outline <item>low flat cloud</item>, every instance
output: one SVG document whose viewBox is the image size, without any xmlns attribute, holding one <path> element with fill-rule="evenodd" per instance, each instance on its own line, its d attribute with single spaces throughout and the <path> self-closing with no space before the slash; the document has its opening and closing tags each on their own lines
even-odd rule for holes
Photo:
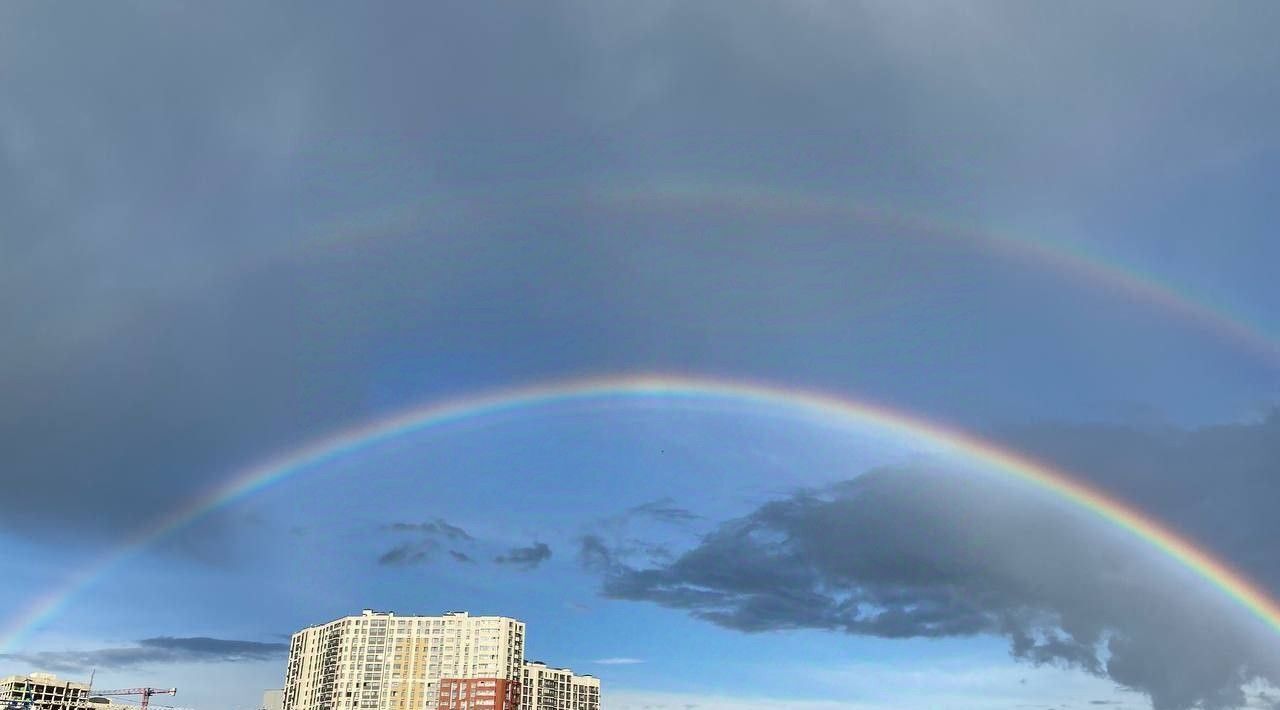
<svg viewBox="0 0 1280 710">
<path fill-rule="evenodd" d="M 1216 709 L 1244 707 L 1250 682 L 1280 682 L 1280 656 L 1247 626 L 1245 617 L 1205 582 L 1190 583 L 1164 558 L 1084 511 L 1009 484 L 1006 479 L 945 468 L 878 469 L 848 482 L 776 498 L 742 517 L 724 522 L 669 562 L 638 565 L 599 535 L 580 538 L 578 562 L 601 575 L 604 597 L 658 603 L 727 628 L 750 632 L 816 628 L 884 638 L 1003 636 L 1014 657 L 1033 664 L 1073 667 L 1147 694 L 1155 710 Z M 1187 520 L 1193 529 L 1220 530 L 1203 538 L 1210 546 L 1254 566 L 1260 579 L 1271 579 L 1274 515 L 1256 515 L 1258 506 L 1273 507 L 1275 498 L 1249 497 L 1261 481 L 1280 472 L 1279 422 L 1275 416 L 1261 423 L 1206 431 L 1151 435 L 1128 431 L 1040 431 L 1040 451 L 1078 452 L 1076 464 L 1115 455 L 1113 466 L 1131 473 L 1111 478 L 1130 500 L 1152 501 L 1152 509 Z"/>
<path fill-rule="evenodd" d="M 129 668 L 146 665 L 174 663 L 230 663 L 282 659 L 288 652 L 288 644 L 200 637 L 166 637 L 140 639 L 135 645 L 84 650 L 47 651 L 0 655 L 4 659 L 22 662 L 41 669 L 69 672 L 95 668 Z"/>
<path fill-rule="evenodd" d="M 641 659 L 629 657 L 609 657 L 595 660 L 591 662 L 598 665 L 606 665 L 610 666 L 643 664 L 645 661 Z"/>
<path fill-rule="evenodd" d="M 527 570 L 533 570 L 552 556 L 552 551 L 546 543 L 536 542 L 526 547 L 516 547 L 494 558 L 494 563 L 513 566 Z"/>
</svg>

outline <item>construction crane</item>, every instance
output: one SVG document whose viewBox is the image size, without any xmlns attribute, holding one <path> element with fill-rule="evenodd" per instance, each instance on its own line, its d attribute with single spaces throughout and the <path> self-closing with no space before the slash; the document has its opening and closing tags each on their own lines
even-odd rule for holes
<svg viewBox="0 0 1280 710">
<path fill-rule="evenodd" d="M 162 689 L 147 687 L 140 688 L 134 688 L 100 691 L 91 691 L 91 695 L 98 696 L 141 696 L 141 702 L 139 706 L 140 710 L 147 710 L 150 698 L 154 695 L 176 695 L 177 688 Z"/>
<path fill-rule="evenodd" d="M 197 710 L 194 708 L 178 706 L 164 705 L 156 703 L 150 703 L 148 706 L 148 710 Z M 116 706 L 125 705 L 131 710 L 136 710 L 140 709 L 140 705 L 129 703 L 128 704 L 122 703 Z M 91 706 L 89 710 L 93 710 Z"/>
</svg>

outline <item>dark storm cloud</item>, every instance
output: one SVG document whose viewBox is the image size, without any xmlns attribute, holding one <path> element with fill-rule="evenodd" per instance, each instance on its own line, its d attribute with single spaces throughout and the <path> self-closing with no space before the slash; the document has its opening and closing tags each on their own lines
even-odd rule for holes
<svg viewBox="0 0 1280 710">
<path fill-rule="evenodd" d="M 772 3 L 461 5 L 330 6 L 299 12 L 262 4 L 67 8 L 43 4 L 4 4 L 0 86 L 0 316 L 6 335 L 0 358 L 0 446 L 9 512 L 0 522 L 8 533 L 42 539 L 57 531 L 121 531 L 141 523 L 105 510 L 159 508 L 202 495 L 230 472 L 393 405 L 474 387 L 585 370 L 697 368 L 833 384 L 947 408 L 1046 401 L 1044 373 L 1111 391 L 1115 353 L 1044 341 L 1061 361 L 1022 349 L 1036 325 L 1088 324 L 1056 303 L 989 293 L 989 260 L 904 247 L 881 227 L 733 218 L 663 209 L 608 214 L 564 199 L 521 203 L 519 184 L 557 184 L 572 196 L 583 186 L 672 183 L 714 174 L 739 184 L 814 187 L 910 204 L 970 205 L 1001 218 L 1001 199 L 1023 211 L 1045 201 L 1013 199 L 1025 184 L 1079 202 L 1154 191 L 1151 173 L 1174 180 L 1275 143 L 1274 44 L 1266 22 L 1197 6 L 1149 20 L 1137 7 L 1041 8 L 1051 16 L 1008 5 L 917 13 L 876 6 L 793 7 Z M 999 373 L 1000 388 L 966 370 L 947 387 L 882 391 L 885 382 L 941 382 L 957 357 Z M 1275 263 L 1255 252 L 1272 240 L 1237 245 L 1238 230 L 1214 230 L 1218 238 L 1195 249 L 1252 254 L 1251 265 Z M 965 333 L 955 333 L 953 307 L 964 308 Z M 1097 33 L 1107 23 L 1146 31 Z M 1251 272 L 1221 277 L 1243 284 Z"/>
<path fill-rule="evenodd" d="M 739 519 L 724 522 L 669 563 L 642 567 L 627 564 L 598 536 L 582 538 L 578 561 L 602 575 L 605 597 L 648 601 L 679 609 L 724 627 L 750 632 L 810 627 L 887 638 L 999 635 L 1007 638 L 1013 656 L 1033 664 L 1058 664 L 1079 668 L 1148 694 L 1156 710 L 1243 707 L 1244 688 L 1252 679 L 1280 682 L 1280 660 L 1271 641 L 1246 628 L 1242 613 L 1201 581 L 1189 583 L 1146 545 L 1122 538 L 1089 513 L 1009 488 L 1008 482 L 948 469 L 876 470 L 849 482 L 776 500 Z M 1265 513 L 1277 498 L 1266 494 L 1280 472 L 1280 417 L 1260 423 L 1186 432 L 1145 433 L 1124 429 L 1051 427 L 1037 432 L 1043 450 L 1053 441 L 1079 459 L 1113 462 L 1100 470 L 1138 500 L 1152 500 L 1158 510 L 1200 509 L 1183 517 L 1215 532 L 1201 539 L 1253 568 L 1263 580 L 1277 572 L 1273 516 Z"/>
<path fill-rule="evenodd" d="M 0 208 L 4 258 L 0 260 L 0 317 L 9 333 L 0 352 L 0 448 L 14 512 L 0 521 L 13 534 L 129 528 L 139 521 L 101 511 L 126 505 L 152 509 L 200 494 L 221 477 L 272 453 L 371 414 L 365 397 L 381 385 L 383 358 L 410 357 L 433 376 L 402 390 L 407 399 L 474 384 L 497 362 L 491 334 L 506 333 L 513 347 L 540 328 L 541 303 L 512 297 L 509 274 L 552 264 L 531 246 L 504 248 L 493 224 L 457 232 L 450 203 L 425 209 L 416 225 L 353 256 L 310 245 L 348 229 L 361 234 L 405 204 L 499 175 L 517 164 L 555 166 L 568 179 L 578 170 L 571 156 L 587 157 L 563 92 L 552 91 L 578 61 L 534 52 L 535 46 L 563 46 L 564 26 L 540 12 L 503 9 L 512 26 L 494 25 L 475 7 L 429 13 L 408 4 L 389 8 L 397 22 L 335 7 L 299 16 L 247 6 L 172 11 L 138 4 L 112 11 L 3 8 L 3 24 L 15 33 L 0 49 L 4 65 L 25 68 L 0 76 Z M 526 106 L 511 145 L 493 141 L 494 120 L 518 103 Z M 474 41 L 487 34 L 485 43 L 522 56 L 519 82 Z M 435 41 L 395 28 L 441 29 Z M 449 64 L 472 67 L 471 77 L 442 69 Z M 560 359 L 551 347 L 533 361 Z M 511 84 L 495 94 L 475 87 Z M 48 46 L 77 47 L 50 56 Z"/>
<path fill-rule="evenodd" d="M 1021 427 L 1003 435 L 1018 448 L 1099 485 L 1123 500 L 1138 502 L 1143 510 L 1170 523 L 1190 538 L 1204 543 L 1271 589 L 1280 589 L 1280 549 L 1257 541 L 1280 538 L 1280 518 L 1274 514 L 1275 502 L 1280 500 L 1280 408 L 1258 422 L 1210 426 L 1193 429 L 1106 426 L 1087 424 L 1062 424 Z"/>
<path fill-rule="evenodd" d="M 527 570 L 532 570 L 552 556 L 552 551 L 547 544 L 540 542 L 535 542 L 531 545 L 526 547 L 516 547 L 494 558 L 494 562 L 498 564 L 515 566 Z"/>
<path fill-rule="evenodd" d="M 284 657 L 288 651 L 288 644 L 223 639 L 204 637 L 157 637 L 139 640 L 132 646 L 75 651 L 52 651 L 16 654 L 2 654 L 0 658 L 23 662 L 40 668 L 57 671 L 78 671 L 96 668 L 108 669 L 138 667 L 143 665 L 177 663 L 223 663 L 272 660 Z"/>
</svg>

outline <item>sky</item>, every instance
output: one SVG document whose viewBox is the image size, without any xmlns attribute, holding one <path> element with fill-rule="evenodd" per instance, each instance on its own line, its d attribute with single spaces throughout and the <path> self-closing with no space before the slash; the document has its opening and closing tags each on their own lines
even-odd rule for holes
<svg viewBox="0 0 1280 710">
<path fill-rule="evenodd" d="M 530 657 L 600 676 L 607 709 L 796 707 L 804 710 L 1280 707 L 1280 635 L 1207 580 L 1113 523 L 914 432 L 802 414 L 782 404 L 728 397 L 616 396 L 535 403 L 405 433 L 335 455 L 154 536 L 159 520 L 197 506 L 241 473 L 342 432 L 435 403 L 580 378 L 667 375 L 795 389 L 908 414 L 1055 467 L 1151 518 L 1280 598 L 1280 334 L 1279 135 L 1280 8 L 1271 3 L 1026 3 L 478 2 L 0 4 L 0 540 L 7 570 L 0 606 L 0 676 L 43 669 L 109 686 L 179 686 L 174 706 L 250 710 L 282 680 L 287 637 L 299 628 L 370 608 L 434 615 L 454 608 L 524 619 Z M 33 625 L 28 610 L 49 598 L 59 602 Z"/>
</svg>

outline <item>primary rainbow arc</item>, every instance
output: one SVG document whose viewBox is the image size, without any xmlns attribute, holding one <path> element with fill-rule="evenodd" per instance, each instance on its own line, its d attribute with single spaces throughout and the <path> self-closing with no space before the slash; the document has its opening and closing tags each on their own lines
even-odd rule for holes
<svg viewBox="0 0 1280 710">
<path fill-rule="evenodd" d="M 1211 584 L 1280 634 L 1280 605 L 1257 585 L 1187 539 L 1138 510 L 1057 469 L 977 436 L 880 405 L 815 391 L 744 381 L 661 375 L 627 375 L 556 382 L 434 402 L 336 433 L 237 473 L 221 485 L 130 537 L 125 544 L 89 565 L 9 620 L 0 639 L 0 651 L 11 651 L 27 634 L 51 620 L 76 596 L 121 563 L 158 540 L 209 513 L 265 487 L 339 457 L 412 432 L 516 410 L 524 410 L 560 402 L 614 398 L 656 398 L 676 400 L 716 400 L 766 406 L 852 426 L 872 427 L 926 442 L 1027 483 L 1088 511 L 1137 537 Z"/>
</svg>

